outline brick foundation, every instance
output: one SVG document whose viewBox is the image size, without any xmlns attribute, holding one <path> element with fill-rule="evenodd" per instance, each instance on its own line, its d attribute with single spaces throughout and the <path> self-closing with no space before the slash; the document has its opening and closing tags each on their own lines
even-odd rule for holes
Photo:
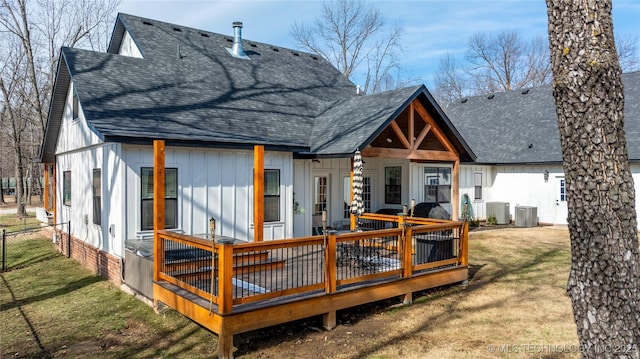
<svg viewBox="0 0 640 359">
<path fill-rule="evenodd" d="M 114 284 L 119 286 L 123 283 L 121 275 L 122 271 L 120 258 L 102 251 L 95 247 L 79 239 L 72 236 L 70 240 L 71 258 L 77 261 L 84 267 L 105 278 Z M 63 255 L 68 255 L 69 240 L 67 233 L 59 230 L 55 230 L 58 237 L 57 243 L 53 244 Z M 46 229 L 45 233 L 52 237 L 54 229 Z"/>
</svg>

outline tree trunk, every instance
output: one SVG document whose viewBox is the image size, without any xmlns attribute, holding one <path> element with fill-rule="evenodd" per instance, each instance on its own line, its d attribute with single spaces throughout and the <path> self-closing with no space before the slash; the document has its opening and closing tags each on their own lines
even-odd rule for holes
<svg viewBox="0 0 640 359">
<path fill-rule="evenodd" d="M 554 84 L 553 88 L 561 140 L 569 210 L 568 222 L 571 240 L 572 262 L 567 288 L 572 304 L 583 356 L 587 358 L 600 358 L 615 357 L 640 358 L 640 268 L 634 186 L 627 153 L 623 116 L 624 100 L 621 73 L 614 42 L 611 13 L 611 0 L 596 1 L 574 0 L 546 0 L 549 20 L 549 35 Z"/>
<path fill-rule="evenodd" d="M 16 214 L 21 217 L 25 216 L 26 214 L 24 202 L 24 188 L 23 184 L 24 179 L 22 161 L 21 155 L 19 149 L 15 151 L 16 168 L 15 170 L 16 180 L 15 199 L 17 206 Z"/>
</svg>

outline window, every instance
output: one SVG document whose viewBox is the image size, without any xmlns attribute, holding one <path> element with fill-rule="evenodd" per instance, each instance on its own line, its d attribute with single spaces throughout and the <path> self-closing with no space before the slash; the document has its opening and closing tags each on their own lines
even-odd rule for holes
<svg viewBox="0 0 640 359">
<path fill-rule="evenodd" d="M 482 199 L 482 173 L 474 173 L 474 199 L 478 200 Z"/>
<path fill-rule="evenodd" d="M 567 201 L 565 179 L 560 179 L 559 182 L 559 200 L 563 202 Z"/>
<path fill-rule="evenodd" d="M 71 171 L 64 171 L 63 174 L 63 205 L 67 206 L 71 206 Z"/>
<path fill-rule="evenodd" d="M 78 99 L 77 95 L 74 89 L 73 98 L 73 110 L 72 119 L 74 120 L 78 119 L 79 115 L 79 106 Z"/>
<path fill-rule="evenodd" d="M 364 207 L 364 212 L 371 213 L 371 177 L 363 177 L 363 191 L 362 196 Z M 350 177 L 344 177 L 344 218 L 350 218 L 351 210 L 351 198 L 350 200 L 351 188 Z"/>
<path fill-rule="evenodd" d="M 264 171 L 264 221 L 269 222 L 280 221 L 280 170 L 266 169 Z"/>
<path fill-rule="evenodd" d="M 451 168 L 424 167 L 424 181 L 425 185 L 424 192 L 424 202 L 437 203 L 451 203 Z"/>
<path fill-rule="evenodd" d="M 93 223 L 97 225 L 101 225 L 101 169 L 93 169 L 93 182 L 92 186 L 93 198 Z"/>
<path fill-rule="evenodd" d="M 321 215 L 323 211 L 327 210 L 328 181 L 328 177 L 316 176 L 314 179 L 314 206 L 313 215 Z"/>
<path fill-rule="evenodd" d="M 141 230 L 152 230 L 154 221 L 153 212 L 153 191 L 154 187 L 153 172 L 153 168 L 141 168 Z M 177 228 L 177 168 L 165 168 L 165 228 L 170 229 Z"/>
<path fill-rule="evenodd" d="M 392 167 L 385 167 L 385 203 L 390 204 L 401 204 L 401 172 L 402 168 L 399 166 Z"/>
</svg>

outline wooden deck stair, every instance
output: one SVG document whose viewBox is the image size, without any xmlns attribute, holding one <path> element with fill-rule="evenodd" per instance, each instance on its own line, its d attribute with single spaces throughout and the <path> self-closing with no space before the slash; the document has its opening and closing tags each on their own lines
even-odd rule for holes
<svg viewBox="0 0 640 359">
<path fill-rule="evenodd" d="M 286 262 L 285 260 L 270 258 L 268 251 L 259 251 L 251 253 L 238 253 L 233 255 L 233 274 L 250 272 L 253 273 L 268 270 L 273 270 L 283 268 Z M 217 259 L 212 263 L 210 257 L 204 259 L 184 261 L 184 260 L 172 262 L 165 264 L 165 272 L 181 280 L 188 281 L 202 276 L 202 274 L 210 271 L 213 264 L 214 272 L 217 276 L 218 271 L 217 264 Z"/>
</svg>

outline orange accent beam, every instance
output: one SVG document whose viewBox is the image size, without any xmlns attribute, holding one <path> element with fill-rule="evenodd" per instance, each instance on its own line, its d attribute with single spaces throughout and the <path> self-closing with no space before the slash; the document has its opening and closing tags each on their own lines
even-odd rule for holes
<svg viewBox="0 0 640 359">
<path fill-rule="evenodd" d="M 415 131 L 414 124 L 415 126 L 414 110 L 414 106 L 412 101 L 409 105 L 409 109 L 408 124 L 409 128 L 408 129 L 408 133 L 410 145 L 410 147 L 408 148 L 415 149 Z"/>
<path fill-rule="evenodd" d="M 405 148 L 410 149 L 411 145 L 403 133 L 396 121 L 395 120 L 390 123 L 392 129 L 397 136 L 400 140 Z"/>
<path fill-rule="evenodd" d="M 254 188 L 254 241 L 258 242 L 263 241 L 264 235 L 264 146 L 255 145 L 254 148 L 254 180 L 253 184 Z"/>
<path fill-rule="evenodd" d="M 460 207 L 459 203 L 459 190 L 460 168 L 460 163 L 459 159 L 454 161 L 453 165 L 452 174 L 452 186 L 453 184 L 452 193 L 452 200 L 451 198 L 452 206 L 452 220 L 458 220 L 459 216 Z"/>
<path fill-rule="evenodd" d="M 53 165 L 52 163 L 53 169 L 53 198 L 53 202 L 51 205 L 53 209 L 53 217 L 54 225 L 58 224 L 57 219 L 57 209 L 56 205 L 57 201 L 57 176 L 56 163 L 54 163 Z"/>
<path fill-rule="evenodd" d="M 50 165 L 51 164 L 44 164 L 44 191 L 43 195 L 44 199 L 44 208 L 45 210 L 49 210 L 49 173 L 48 169 Z"/>
<path fill-rule="evenodd" d="M 159 231 L 165 229 L 165 142 L 162 140 L 154 140 L 154 171 L 153 175 L 154 185 L 154 200 L 153 204 L 154 226 L 154 281 L 158 281 L 161 265 L 164 261 L 164 243 L 160 237 Z"/>
</svg>

